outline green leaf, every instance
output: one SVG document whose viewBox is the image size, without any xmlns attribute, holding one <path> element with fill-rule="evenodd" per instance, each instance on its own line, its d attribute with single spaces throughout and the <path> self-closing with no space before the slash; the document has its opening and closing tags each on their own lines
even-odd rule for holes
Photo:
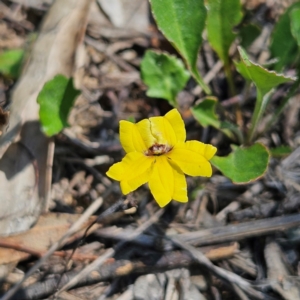
<svg viewBox="0 0 300 300">
<path fill-rule="evenodd" d="M 269 71 L 261 66 L 252 62 L 248 57 L 244 49 L 240 47 L 238 47 L 239 52 L 241 57 L 241 61 L 235 63 L 237 69 L 246 80 L 251 81 L 255 84 L 257 91 L 257 95 L 254 112 L 252 117 L 251 124 L 248 137 L 248 142 L 251 142 L 254 136 L 256 129 L 261 118 L 267 107 L 270 97 L 270 93 L 272 89 L 282 83 L 294 81 L 294 78 L 283 76 L 285 75 L 275 73 L 274 71 Z"/>
<path fill-rule="evenodd" d="M 277 71 L 281 71 L 285 67 L 293 63 L 296 59 L 298 50 L 297 43 L 291 32 L 291 25 L 290 12 L 296 8 L 300 8 L 300 1 L 290 6 L 281 16 L 276 24 L 271 37 L 270 51 L 273 57 L 277 58 L 278 61 L 273 68 Z"/>
<path fill-rule="evenodd" d="M 291 26 L 291 32 L 296 41 L 298 45 L 299 48 L 300 46 L 300 8 L 296 8 L 292 10 L 290 14 Z"/>
<path fill-rule="evenodd" d="M 190 76 L 189 72 L 185 68 L 183 62 L 175 57 L 165 53 L 157 53 L 153 51 L 147 51 L 141 63 L 141 77 L 144 82 L 148 87 L 147 96 L 157 98 L 162 98 L 168 100 L 172 106 L 176 106 L 176 97 L 178 93 L 185 87 L 186 83 Z"/>
<path fill-rule="evenodd" d="M 233 27 L 240 23 L 242 16 L 241 5 L 240 0 L 231 0 L 221 1 L 211 0 L 207 0 L 207 8 L 208 12 L 207 19 L 207 28 L 208 40 L 212 47 L 216 52 L 225 65 L 229 65 L 229 49 L 236 36 L 233 32 Z"/>
<path fill-rule="evenodd" d="M 136 123 L 136 120 L 134 116 L 130 116 L 127 118 L 127 122 L 128 121 L 132 123 Z"/>
<path fill-rule="evenodd" d="M 282 145 L 283 146 L 281 146 L 274 148 L 270 148 L 269 150 L 272 157 L 276 157 L 281 158 L 288 155 L 292 153 L 292 151 L 291 147 Z"/>
<path fill-rule="evenodd" d="M 0 73 L 4 74 L 6 76 L 13 78 L 17 78 L 19 75 L 21 67 L 24 54 L 24 50 L 19 49 L 15 49 L 13 50 L 8 50 L 0 54 Z"/>
<path fill-rule="evenodd" d="M 69 79 L 62 75 L 56 75 L 53 79 L 45 83 L 44 87 L 40 92 L 38 96 L 37 100 L 40 105 L 40 109 L 39 114 L 42 128 L 46 135 L 51 136 L 55 135 L 59 132 L 64 128 L 68 126 L 67 118 L 76 98 L 81 92 L 77 90 L 73 87 L 73 82 L 72 78 Z"/>
<path fill-rule="evenodd" d="M 196 80 L 206 93 L 211 94 L 209 87 L 205 84 L 198 71 L 197 66 L 197 58 L 200 46 L 202 42 L 202 32 L 205 26 L 206 15 L 206 11 L 203 0 L 150 0 L 153 15 L 159 28 L 164 35 L 184 58 L 190 71 Z"/>
<path fill-rule="evenodd" d="M 239 141 L 242 139 L 240 131 L 236 125 L 225 121 L 221 121 L 216 113 L 216 106 L 218 102 L 217 97 L 208 96 L 195 106 L 191 108 L 192 113 L 195 118 L 203 127 L 212 126 L 217 129 L 223 132 L 225 135 L 234 140 L 236 135 Z"/>
<path fill-rule="evenodd" d="M 289 82 L 293 82 L 295 78 L 288 77 L 281 74 L 277 74 L 276 72 L 267 70 L 258 64 L 254 63 L 250 61 L 245 51 L 242 47 L 238 47 L 239 53 L 241 58 L 240 62 L 235 63 L 238 71 L 247 80 L 252 81 L 256 85 L 258 92 L 264 96 L 274 88 L 279 85 L 283 83 Z"/>
<path fill-rule="evenodd" d="M 253 139 L 257 126 L 266 108 L 270 98 L 270 93 L 272 89 L 279 85 L 283 83 L 289 82 L 293 82 L 294 78 L 283 76 L 285 75 L 275 73 L 274 71 L 269 71 L 261 66 L 250 61 L 245 51 L 240 47 L 238 47 L 239 52 L 241 57 L 241 61 L 235 63 L 237 69 L 246 80 L 251 81 L 256 85 L 257 91 L 257 97 L 255 105 L 255 109 L 252 118 L 250 130 L 249 129 L 248 142 L 249 142 Z"/>
<path fill-rule="evenodd" d="M 216 106 L 218 102 L 217 98 L 213 97 L 207 97 L 200 102 L 200 103 L 195 106 L 191 108 L 191 110 L 195 118 L 203 127 L 212 126 L 218 129 L 220 129 L 221 126 L 221 122 L 215 112 Z"/>
<path fill-rule="evenodd" d="M 211 163 L 218 169 L 227 177 L 231 179 L 234 183 L 243 184 L 251 182 L 263 176 L 267 169 L 270 155 L 266 147 L 259 143 L 257 143 L 252 146 L 248 148 L 243 148 L 235 146 L 233 152 L 226 157 L 222 157 L 216 156 L 211 159 Z"/>
<path fill-rule="evenodd" d="M 250 23 L 241 27 L 239 31 L 239 36 L 241 40 L 241 46 L 244 48 L 248 48 L 260 34 L 261 32 L 261 28 L 260 28 L 256 25 Z"/>
</svg>

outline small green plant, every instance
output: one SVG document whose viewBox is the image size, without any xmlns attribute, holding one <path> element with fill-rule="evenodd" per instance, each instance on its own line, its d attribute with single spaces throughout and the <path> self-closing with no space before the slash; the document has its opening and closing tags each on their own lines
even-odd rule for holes
<svg viewBox="0 0 300 300">
<path fill-rule="evenodd" d="M 258 127 L 265 112 L 271 97 L 277 87 L 281 84 L 292 84 L 290 91 L 272 118 L 264 129 L 265 132 L 276 121 L 283 110 L 289 98 L 293 95 L 299 84 L 297 79 L 270 71 L 250 60 L 247 53 L 241 46 L 235 47 L 238 51 L 240 60 L 233 62 L 230 57 L 230 49 L 234 41 L 240 40 L 242 45 L 247 46 L 258 36 L 260 31 L 258 27 L 252 24 L 241 25 L 243 15 L 240 0 L 215 1 L 211 0 L 189 0 L 185 1 L 177 0 L 162 1 L 158 0 L 150 0 L 153 15 L 160 30 L 183 58 L 189 71 L 196 81 L 207 95 L 201 102 L 191 108 L 194 117 L 203 127 L 212 126 L 222 132 L 233 141 L 232 152 L 226 157 L 215 156 L 210 162 L 226 176 L 237 183 L 246 183 L 260 178 L 265 172 L 268 166 L 270 153 L 266 147 L 255 141 L 260 133 Z M 202 42 L 202 32 L 206 29 L 208 41 L 222 62 L 231 95 L 236 95 L 236 88 L 233 78 L 233 72 L 238 71 L 245 80 L 246 91 L 253 83 L 256 88 L 256 98 L 254 110 L 249 128 L 242 128 L 237 124 L 221 119 L 215 110 L 219 105 L 217 97 L 211 96 L 211 90 L 204 82 L 197 69 L 197 55 Z M 274 30 L 270 47 L 271 53 L 278 60 L 274 67 L 277 72 L 281 71 L 283 67 L 299 61 L 300 31 L 300 3 L 296 3 L 288 9 L 286 13 L 282 16 Z M 141 67 L 142 78 L 149 87 L 149 91 L 154 90 L 158 92 L 151 96 L 168 100 L 171 105 L 176 107 L 176 95 L 181 89 L 173 89 L 172 97 L 164 97 L 171 85 L 165 90 L 158 90 L 154 81 L 149 79 L 149 71 Z M 172 82 L 171 70 L 168 71 L 167 63 L 162 62 L 155 67 L 164 71 L 164 82 Z M 148 52 L 142 61 L 142 66 L 149 64 Z M 236 25 L 241 28 L 239 35 L 235 31 Z M 181 84 L 177 83 L 177 87 L 184 86 L 186 81 L 182 80 Z M 240 107 L 235 106 L 237 114 Z M 165 62 L 168 55 L 164 53 Z M 285 39 L 285 43 L 280 42 Z M 183 72 L 182 67 L 179 72 Z"/>
<path fill-rule="evenodd" d="M 300 43 L 299 28 L 300 24 L 299 16 L 300 2 L 297 2 L 289 7 L 286 11 L 280 18 L 277 23 L 274 29 L 271 37 L 270 50 L 272 57 L 276 58 L 276 62 L 273 68 L 278 72 L 282 71 L 286 67 L 295 64 L 299 66 L 299 49 Z"/>
<path fill-rule="evenodd" d="M 207 27 L 206 25 L 208 40 L 211 46 L 215 51 L 218 55 L 224 65 L 224 69 L 228 82 L 231 95 L 236 94 L 236 91 L 233 79 L 231 68 L 231 63 L 229 53 L 230 48 L 232 44 L 236 37 L 236 33 L 233 32 L 233 27 L 237 25 L 241 22 L 243 15 L 241 9 L 241 5 L 240 0 L 221 1 L 209 0 L 207 2 Z"/>
<path fill-rule="evenodd" d="M 241 61 L 235 64 L 240 74 L 250 83 L 252 82 L 256 87 L 256 94 L 257 94 L 254 112 L 252 117 L 250 129 L 248 133 L 246 141 L 248 144 L 253 142 L 258 124 L 261 118 L 265 111 L 270 99 L 271 94 L 274 88 L 283 83 L 292 82 L 295 80 L 293 78 L 284 76 L 273 71 L 269 71 L 261 66 L 250 61 L 245 51 L 240 47 L 239 52 L 241 57 Z"/>
<path fill-rule="evenodd" d="M 300 3 L 293 4 L 281 17 L 275 27 L 271 37 L 270 52 L 275 63 L 269 66 L 269 70 L 250 59 L 244 47 L 248 47 L 260 33 L 259 27 L 254 24 L 243 24 L 244 13 L 239 0 L 229 0 L 223 1 L 205 0 L 150 0 L 153 15 L 160 30 L 181 56 L 183 60 L 169 54 L 150 50 L 146 52 L 141 64 L 141 78 L 148 87 L 147 94 L 150 97 L 166 99 L 173 107 L 177 107 L 177 95 L 185 86 L 191 75 L 206 95 L 201 101 L 191 107 L 192 114 L 203 127 L 212 126 L 227 136 L 232 142 L 230 155 L 224 157 L 214 156 L 209 158 L 212 164 L 235 183 L 248 183 L 261 177 L 266 171 L 269 163 L 270 151 L 263 145 L 257 142 L 257 138 L 278 120 L 288 101 L 295 93 L 299 85 L 299 79 L 277 73 L 283 72 L 286 67 L 294 66 L 299 76 L 300 66 L 299 48 L 300 44 Z M 201 35 L 205 35 L 211 47 L 222 62 L 229 89 L 229 95 L 236 95 L 237 88 L 233 75 L 238 73 L 244 78 L 245 86 L 243 95 L 247 95 L 252 84 L 256 89 L 256 98 L 253 112 L 249 126 L 228 120 L 219 114 L 221 105 L 200 73 L 197 64 L 198 54 L 203 40 Z M 50 136 L 55 134 L 67 126 L 67 117 L 71 107 L 78 93 L 73 87 L 72 80 L 59 75 L 52 80 L 46 83 L 38 97 L 42 127 L 45 133 Z M 273 115 L 266 124 L 262 131 L 257 132 L 274 91 L 282 84 L 290 85 L 289 91 Z M 118 170 L 117 180 L 129 183 L 122 176 L 122 170 Z M 235 105 L 235 116 L 241 115 L 240 107 Z M 161 207 L 165 204 L 164 200 L 159 200 Z M 277 154 L 276 149 L 272 149 L 272 153 Z M 172 194 L 169 190 L 168 202 Z M 144 174 L 142 178 L 151 179 Z M 123 188 L 128 192 L 128 186 Z M 281 156 L 283 151 L 278 151 Z"/>
<path fill-rule="evenodd" d="M 185 61 L 188 68 L 192 75 L 206 93 L 210 94 L 211 92 L 209 87 L 203 80 L 197 68 L 197 57 L 202 41 L 202 33 L 205 27 L 205 23 L 207 12 L 203 0 L 192 0 L 187 1 L 175 0 L 166 0 L 162 1 L 158 0 L 150 0 L 153 15 L 161 31 L 182 56 Z"/>
<path fill-rule="evenodd" d="M 152 97 L 156 97 L 165 99 L 169 101 L 172 106 L 176 107 L 177 104 L 176 99 L 177 94 L 184 88 L 190 76 L 189 72 L 185 68 L 183 62 L 179 59 L 173 56 L 163 53 L 158 53 L 151 50 L 147 51 L 141 64 L 141 73 L 143 81 L 150 87 L 147 91 L 147 96 Z"/>
<path fill-rule="evenodd" d="M 45 83 L 43 88 L 40 92 L 38 96 L 37 100 L 40 106 L 40 110 L 39 113 L 42 129 L 47 136 L 52 136 L 60 132 L 64 128 L 68 126 L 67 118 L 76 98 L 80 93 L 80 91 L 74 88 L 72 78 L 69 79 L 62 75 L 56 75 L 53 79 Z"/>
<path fill-rule="evenodd" d="M 24 55 L 24 50 L 18 49 L 10 49 L 12 50 L 7 50 L 1 53 L 0 54 L 0 73 L 7 77 L 15 79 L 19 76 Z"/>
</svg>

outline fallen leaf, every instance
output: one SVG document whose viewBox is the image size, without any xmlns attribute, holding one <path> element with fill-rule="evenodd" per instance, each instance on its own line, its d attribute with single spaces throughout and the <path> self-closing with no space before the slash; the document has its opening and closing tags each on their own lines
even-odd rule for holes
<svg viewBox="0 0 300 300">
<path fill-rule="evenodd" d="M 26 232 L 12 236 L 0 238 L 0 265 L 11 263 L 16 263 L 22 260 L 26 259 L 32 255 L 31 253 L 38 252 L 36 253 L 42 255 L 47 251 L 50 246 L 61 238 L 71 226 L 74 223 L 78 220 L 81 215 L 59 213 L 46 213 L 48 214 L 41 215 L 36 225 Z M 82 226 L 80 230 L 67 241 L 67 244 L 83 236 L 87 226 L 96 219 L 96 216 L 91 216 Z M 90 233 L 101 225 L 95 223 L 88 232 Z M 21 251 L 22 248 L 25 251 Z"/>
</svg>

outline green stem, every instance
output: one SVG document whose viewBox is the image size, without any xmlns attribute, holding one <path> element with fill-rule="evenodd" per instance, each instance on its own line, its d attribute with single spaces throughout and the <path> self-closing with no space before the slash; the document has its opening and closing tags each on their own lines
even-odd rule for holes
<svg viewBox="0 0 300 300">
<path fill-rule="evenodd" d="M 211 95 L 212 93 L 208 85 L 207 86 L 203 80 L 202 83 L 200 85 L 207 95 Z"/>
<path fill-rule="evenodd" d="M 233 97 L 235 94 L 236 96 L 236 91 L 234 83 L 233 76 L 230 66 L 230 64 L 229 62 L 225 62 L 224 65 L 225 76 L 226 76 L 229 87 L 230 96 Z"/>
<path fill-rule="evenodd" d="M 250 80 L 246 80 L 246 84 L 243 90 L 242 95 L 242 103 L 245 103 L 247 100 L 250 94 L 250 90 L 252 82 Z"/>
<path fill-rule="evenodd" d="M 250 144 L 253 140 L 259 121 L 260 121 L 269 100 L 270 94 L 271 92 L 268 93 L 263 96 L 260 90 L 258 88 L 257 90 L 257 98 L 256 100 L 254 112 L 251 121 L 251 126 L 249 130 L 246 142 L 248 144 Z"/>
<path fill-rule="evenodd" d="M 236 95 L 237 94 L 236 89 L 234 83 L 233 76 L 230 65 L 229 61 L 228 61 L 224 63 L 224 69 L 227 80 L 229 87 L 230 96 L 232 97 Z M 236 118 L 236 122 L 241 132 L 243 129 L 243 120 L 242 115 L 241 108 L 239 103 L 238 103 L 234 105 L 235 116 Z"/>
<path fill-rule="evenodd" d="M 243 137 L 242 133 L 239 128 L 232 126 L 232 127 L 227 129 L 219 128 L 215 128 L 217 129 L 224 133 L 226 136 L 235 142 L 236 142 L 240 145 L 242 145 L 244 141 L 244 137 Z"/>
<path fill-rule="evenodd" d="M 204 81 L 201 77 L 198 71 L 196 66 L 190 69 L 190 70 L 194 78 L 207 95 L 213 94 L 212 93 L 209 87 Z"/>
<path fill-rule="evenodd" d="M 242 145 L 244 142 L 244 137 L 241 130 L 239 129 L 238 129 L 235 131 L 234 132 L 236 135 L 238 139 L 239 144 Z"/>
</svg>

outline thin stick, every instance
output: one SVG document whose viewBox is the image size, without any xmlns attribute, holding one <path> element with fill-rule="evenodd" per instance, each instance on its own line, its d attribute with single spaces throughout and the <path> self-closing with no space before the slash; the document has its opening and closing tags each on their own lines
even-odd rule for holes
<svg viewBox="0 0 300 300">
<path fill-rule="evenodd" d="M 181 251 L 178 250 L 174 251 L 169 251 L 164 253 L 160 252 L 156 252 L 157 256 L 153 261 L 149 256 L 148 261 L 144 258 L 137 260 L 122 259 L 113 261 L 108 260 L 108 261 L 81 279 L 74 287 L 75 288 L 86 286 L 109 280 L 114 279 L 132 274 L 145 274 L 161 272 L 181 268 L 190 268 L 188 267 L 198 265 L 198 264 L 187 251 L 183 250 Z M 60 275 L 46 277 L 44 280 L 39 280 L 30 285 L 28 285 L 18 292 L 20 293 L 16 295 L 15 294 L 14 299 L 41 299 L 48 298 L 56 292 L 60 281 L 60 286 L 62 286 L 78 275 L 79 271 L 78 269 L 74 269 L 65 273 L 60 278 Z M 223 246 L 216 249 L 207 249 L 202 253 L 211 260 L 219 260 L 234 256 L 237 250 L 237 244 L 233 244 L 228 246 Z M 107 292 L 110 290 L 108 287 Z M 103 292 L 104 296 L 106 292 Z"/>
<path fill-rule="evenodd" d="M 223 243 L 227 242 L 240 240 L 251 237 L 265 235 L 280 231 L 284 231 L 291 228 L 296 227 L 300 225 L 300 214 L 293 214 L 295 215 L 290 215 L 279 217 L 270 218 L 262 220 L 252 221 L 246 222 L 239 224 L 230 225 L 219 227 L 180 234 L 179 233 L 178 238 L 182 241 L 191 244 L 195 246 L 201 246 L 216 243 Z"/>
<path fill-rule="evenodd" d="M 264 300 L 265 298 L 264 294 L 253 289 L 250 283 L 241 277 L 236 274 L 226 270 L 214 265 L 204 254 L 192 246 L 187 244 L 183 242 L 177 237 L 173 237 L 169 239 L 179 247 L 188 251 L 194 259 L 204 266 L 217 276 L 231 283 L 236 284 L 244 291 L 248 294 L 258 299 Z"/>
<path fill-rule="evenodd" d="M 253 237 L 267 235 L 278 232 L 283 232 L 291 228 L 300 226 L 300 214 L 292 214 L 294 215 L 289 215 L 258 220 L 245 222 L 237 224 L 229 224 L 225 226 L 216 227 L 208 229 L 204 229 L 192 232 L 189 232 L 176 235 L 180 240 L 194 246 L 201 246 L 224 243 L 237 241 Z M 155 239 L 147 234 L 142 236 L 132 242 L 148 247 L 154 247 L 160 244 L 159 248 L 168 251 L 173 247 L 168 240 L 166 240 L 164 236 L 157 236 Z M 117 228 L 106 228 L 104 229 L 98 229 L 95 233 L 100 237 L 116 239 L 122 241 L 127 241 L 132 231 L 128 229 L 121 230 Z M 172 235 L 170 235 L 171 239 Z"/>
<path fill-rule="evenodd" d="M 118 251 L 123 247 L 125 243 L 136 238 L 138 236 L 149 227 L 159 219 L 164 212 L 164 209 L 160 209 L 148 220 L 133 231 L 126 241 L 126 242 L 122 241 L 117 244 L 115 248 L 116 249 L 109 248 L 105 253 L 92 263 L 85 268 L 60 289 L 56 294 L 57 297 L 61 292 L 62 292 L 67 290 L 75 286 L 81 279 L 81 278 L 86 277 L 89 273 L 98 268 L 109 258 L 110 258 Z"/>
<path fill-rule="evenodd" d="M 19 282 L 8 291 L 1 299 L 2 300 L 9 300 L 16 292 L 22 285 L 26 279 L 28 279 L 35 271 L 39 269 L 39 268 L 57 249 L 61 247 L 68 238 L 79 230 L 80 230 L 83 224 L 93 213 L 97 211 L 102 204 L 103 203 L 103 199 L 104 198 L 100 197 L 94 201 L 86 210 L 82 215 L 69 229 L 59 240 L 53 244 L 43 257 L 40 258 L 36 263 L 26 274 L 20 282 Z"/>
</svg>

